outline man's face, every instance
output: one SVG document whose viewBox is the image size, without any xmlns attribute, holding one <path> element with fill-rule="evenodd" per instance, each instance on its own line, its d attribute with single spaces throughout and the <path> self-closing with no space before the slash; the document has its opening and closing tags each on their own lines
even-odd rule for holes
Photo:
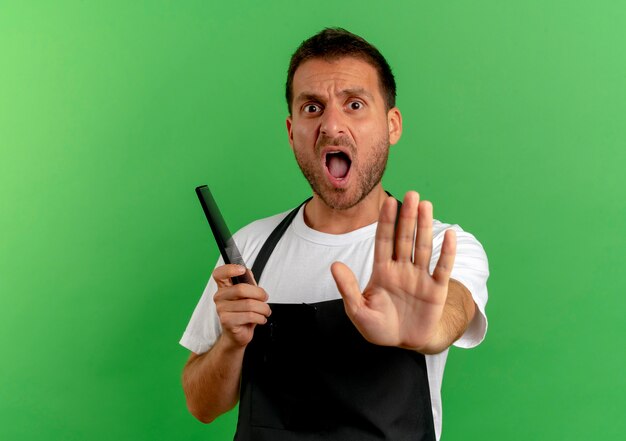
<svg viewBox="0 0 626 441">
<path fill-rule="evenodd" d="M 401 116 L 397 107 L 387 111 L 375 68 L 366 62 L 352 57 L 346 57 L 331 61 L 316 59 L 309 60 L 298 66 L 293 79 L 293 91 L 292 114 L 287 120 L 289 140 L 300 168 L 314 191 L 328 207 L 338 209 L 347 209 L 357 204 L 380 182 L 386 165 L 390 143 L 395 145 L 401 134 Z"/>
</svg>

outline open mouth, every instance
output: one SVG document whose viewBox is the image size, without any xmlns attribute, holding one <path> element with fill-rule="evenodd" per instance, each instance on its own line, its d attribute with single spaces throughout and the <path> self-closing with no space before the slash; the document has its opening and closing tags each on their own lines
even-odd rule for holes
<svg viewBox="0 0 626 441">
<path fill-rule="evenodd" d="M 333 178 L 338 179 L 344 179 L 348 174 L 351 164 L 351 160 L 347 154 L 341 151 L 332 151 L 325 154 L 325 163 L 329 173 Z"/>
</svg>

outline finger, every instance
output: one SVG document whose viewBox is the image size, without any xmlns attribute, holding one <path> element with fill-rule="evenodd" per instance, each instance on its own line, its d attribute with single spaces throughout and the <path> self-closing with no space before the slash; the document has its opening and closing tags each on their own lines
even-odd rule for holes
<svg viewBox="0 0 626 441">
<path fill-rule="evenodd" d="M 389 197 L 384 202 L 379 215 L 379 219 L 376 232 L 374 258 L 374 263 L 380 263 L 388 261 L 392 259 L 394 242 L 394 231 L 397 208 L 397 202 L 394 197 Z"/>
<path fill-rule="evenodd" d="M 396 239 L 395 244 L 395 258 L 399 261 L 412 261 L 412 256 L 419 201 L 419 193 L 412 191 L 406 193 L 400 212 L 395 235 Z"/>
<path fill-rule="evenodd" d="M 415 239 L 415 247 L 414 262 L 417 267 L 426 271 L 429 269 L 432 252 L 432 241 L 433 219 L 433 208 L 431 203 L 427 201 L 423 201 L 419 203 L 418 216 L 417 233 Z"/>
<path fill-rule="evenodd" d="M 213 277 L 219 287 L 232 286 L 232 277 L 241 276 L 246 273 L 246 268 L 240 265 L 232 264 L 227 264 L 216 268 L 213 272 Z"/>
<path fill-rule="evenodd" d="M 348 315 L 353 316 L 359 309 L 363 301 L 358 282 L 353 272 L 344 264 L 340 262 L 336 262 L 331 265 L 331 272 L 332 274 L 338 289 L 344 300 L 344 304 Z"/>
<path fill-rule="evenodd" d="M 267 317 L 261 314 L 253 312 L 228 312 L 230 313 L 225 313 L 220 316 L 220 323 L 224 329 L 231 329 L 235 327 L 253 324 L 257 324 L 261 325 L 267 323 Z"/>
<path fill-rule="evenodd" d="M 265 290 L 257 286 L 246 284 L 238 284 L 224 287 L 218 289 L 214 296 L 214 300 L 216 303 L 220 301 L 230 301 L 244 299 L 251 299 L 261 301 L 268 301 L 268 296 Z"/>
<path fill-rule="evenodd" d="M 216 305 L 218 314 L 244 312 L 253 312 L 268 317 L 271 315 L 271 307 L 265 302 L 248 298 L 244 299 L 240 299 L 231 301 L 223 301 Z"/>
<path fill-rule="evenodd" d="M 455 258 L 456 252 L 456 235 L 454 230 L 447 230 L 445 233 L 440 256 L 433 273 L 433 277 L 437 283 L 447 285 L 449 281 Z"/>
</svg>

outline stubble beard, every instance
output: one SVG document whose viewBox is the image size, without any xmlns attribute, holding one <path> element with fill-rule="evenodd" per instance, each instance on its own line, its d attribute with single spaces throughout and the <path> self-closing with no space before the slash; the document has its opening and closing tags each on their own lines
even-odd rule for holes
<svg viewBox="0 0 626 441">
<path fill-rule="evenodd" d="M 356 148 L 352 142 L 344 138 L 320 138 L 315 148 L 315 154 L 312 159 L 304 156 L 298 147 L 294 144 L 294 152 L 296 160 L 303 174 L 309 183 L 313 192 L 330 208 L 340 210 L 345 210 L 353 207 L 362 201 L 380 183 L 387 164 L 390 146 L 388 136 L 383 136 L 375 142 L 369 161 L 362 166 L 362 159 L 356 155 Z M 352 197 L 346 195 L 354 189 L 354 182 L 349 188 L 335 188 L 329 184 L 323 170 L 320 166 L 320 152 L 326 145 L 332 145 L 348 147 L 353 160 L 351 166 L 351 180 L 356 179 L 356 189 Z"/>
</svg>

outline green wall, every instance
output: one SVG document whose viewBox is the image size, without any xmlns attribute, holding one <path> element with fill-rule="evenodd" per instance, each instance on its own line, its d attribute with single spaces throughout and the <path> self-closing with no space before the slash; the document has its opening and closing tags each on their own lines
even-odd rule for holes
<svg viewBox="0 0 626 441">
<path fill-rule="evenodd" d="M 232 413 L 205 427 L 186 412 L 179 376 L 188 352 L 177 344 L 218 255 L 193 190 L 197 184 L 210 183 L 232 228 L 292 207 L 310 193 L 292 158 L 285 134 L 283 88 L 288 58 L 299 42 L 326 26 L 343 26 L 377 44 L 395 70 L 405 130 L 402 140 L 393 148 L 384 186 L 398 196 L 413 188 L 434 203 L 437 218 L 459 224 L 479 237 L 488 252 L 491 268 L 488 339 L 475 351 L 451 350 L 444 385 L 444 440 L 615 440 L 625 433 L 624 317 L 626 215 L 624 167 L 626 163 L 626 3 L 618 1 L 353 1 L 302 2 L 116 1 L 0 2 L 0 439 L 9 440 L 220 440 L 232 437 L 236 417 Z"/>
</svg>

